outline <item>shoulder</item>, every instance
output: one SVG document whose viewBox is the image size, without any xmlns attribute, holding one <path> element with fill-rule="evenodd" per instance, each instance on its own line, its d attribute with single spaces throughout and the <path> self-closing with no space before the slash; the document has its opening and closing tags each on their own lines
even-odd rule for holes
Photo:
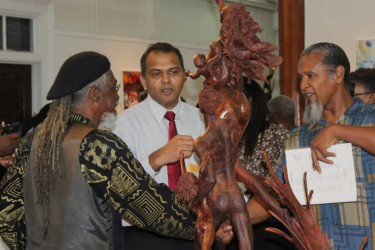
<svg viewBox="0 0 375 250">
<path fill-rule="evenodd" d="M 144 124 L 146 120 L 150 119 L 152 115 L 151 111 L 149 110 L 148 106 L 142 102 L 138 104 L 120 112 L 118 115 L 115 125 L 114 133 L 123 137 L 124 129 L 125 128 L 127 128 L 127 130 L 135 130 L 140 124 Z"/>
<path fill-rule="evenodd" d="M 194 106 L 187 103 L 183 103 L 181 104 L 183 115 L 183 116 L 188 118 L 191 119 L 192 115 L 195 118 L 199 119 L 203 121 L 203 116 L 201 112 L 200 113 L 200 109 Z"/>
<path fill-rule="evenodd" d="M 278 138 L 274 138 L 276 139 L 280 138 L 283 139 L 287 139 L 290 133 L 291 132 L 287 129 L 281 124 L 270 123 L 269 127 L 266 129 L 265 133 L 273 134 L 273 135 Z"/>
<path fill-rule="evenodd" d="M 313 128 L 308 124 L 301 124 L 303 125 L 294 128 L 290 130 L 291 136 L 298 136 L 302 134 L 302 135 L 310 132 L 314 130 L 314 128 Z M 312 126 L 315 127 L 319 125 L 314 125 L 316 126 Z"/>
<path fill-rule="evenodd" d="M 200 109 L 190 104 L 183 102 L 181 104 L 183 108 L 184 109 L 190 112 L 199 113 L 200 113 Z"/>
<path fill-rule="evenodd" d="M 267 129 L 267 130 L 280 132 L 281 133 L 287 133 L 290 131 L 288 130 L 281 124 L 270 123 L 268 128 Z"/>
<path fill-rule="evenodd" d="M 24 157 L 28 157 L 30 152 L 33 140 L 35 134 L 35 130 L 33 130 L 25 135 L 21 140 L 18 149 L 18 157 L 22 158 Z"/>
<path fill-rule="evenodd" d="M 147 105 L 144 101 L 140 103 L 131 107 L 121 111 L 118 116 L 119 119 L 121 119 L 136 116 L 142 116 L 146 113 L 149 112 L 148 106 Z"/>
<path fill-rule="evenodd" d="M 349 118 L 349 124 L 352 125 L 364 125 L 375 124 L 375 104 L 364 104 L 363 102 L 358 100 L 358 98 L 355 98 L 355 102 L 353 104 L 347 111 L 344 115 Z"/>
<path fill-rule="evenodd" d="M 28 133 L 21 139 L 20 144 L 20 148 L 30 149 L 31 147 L 31 146 L 35 132 L 35 130 L 32 131 Z"/>
<path fill-rule="evenodd" d="M 115 150 L 120 149 L 124 149 L 128 148 L 124 141 L 121 140 L 118 136 L 111 132 L 103 130 L 97 129 L 93 129 L 95 130 L 90 131 L 84 138 L 81 143 L 81 149 L 86 148 L 92 148 L 97 146 L 98 151 L 99 150 L 103 150 L 103 151 L 109 148 L 111 148 Z"/>
<path fill-rule="evenodd" d="M 286 149 L 295 149 L 299 148 L 308 147 L 309 146 L 311 141 L 321 129 L 319 124 L 312 127 L 308 124 L 304 124 L 300 126 L 292 129 L 291 131 L 290 129 L 290 134 L 286 142 Z"/>
<path fill-rule="evenodd" d="M 366 104 L 362 102 L 359 98 L 354 98 L 354 102 L 350 108 L 346 111 L 346 115 L 350 116 L 361 115 L 371 115 L 375 114 L 375 104 L 370 104 L 366 103 Z"/>
</svg>

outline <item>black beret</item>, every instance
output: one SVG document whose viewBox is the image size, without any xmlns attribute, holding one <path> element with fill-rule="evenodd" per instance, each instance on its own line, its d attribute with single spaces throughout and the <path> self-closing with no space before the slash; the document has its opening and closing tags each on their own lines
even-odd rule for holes
<svg viewBox="0 0 375 250">
<path fill-rule="evenodd" d="M 110 63 L 107 57 L 103 55 L 96 52 L 87 51 L 79 53 L 72 56 L 65 61 L 61 67 L 57 76 L 47 96 L 47 100 L 57 99 L 73 93 L 81 89 L 96 80 L 100 77 L 110 69 Z"/>
</svg>

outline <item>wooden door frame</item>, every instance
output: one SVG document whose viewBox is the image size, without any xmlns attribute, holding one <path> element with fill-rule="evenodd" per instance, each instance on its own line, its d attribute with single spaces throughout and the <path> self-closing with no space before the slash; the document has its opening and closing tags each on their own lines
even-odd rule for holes
<svg viewBox="0 0 375 250">
<path fill-rule="evenodd" d="M 302 120 L 302 116 L 304 108 L 305 101 L 299 90 L 299 86 L 297 80 L 297 65 L 299 56 L 304 48 L 305 27 L 304 16 L 304 0 L 279 0 L 279 33 L 280 55 L 283 59 L 283 62 L 280 67 L 280 94 L 290 96 L 296 104 L 296 114 L 295 118 L 296 124 L 300 124 Z"/>
</svg>

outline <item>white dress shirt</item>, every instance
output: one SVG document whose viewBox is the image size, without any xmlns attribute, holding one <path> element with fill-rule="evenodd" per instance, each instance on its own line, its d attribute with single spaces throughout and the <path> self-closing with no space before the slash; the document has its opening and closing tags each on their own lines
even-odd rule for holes
<svg viewBox="0 0 375 250">
<path fill-rule="evenodd" d="M 167 166 L 162 166 L 160 170 L 155 172 L 149 164 L 149 155 L 163 146 L 168 143 L 168 135 L 169 121 L 164 116 L 167 110 L 148 96 L 144 101 L 123 111 L 119 114 L 114 132 L 117 135 L 124 141 L 135 156 L 141 163 L 147 173 L 148 173 L 159 183 L 164 183 L 168 185 L 168 181 Z M 205 127 L 203 117 L 198 108 L 183 102 L 179 100 L 178 104 L 172 110 L 175 114 L 175 120 L 177 131 L 179 135 L 191 135 L 194 139 L 204 133 Z M 194 154 L 190 157 L 185 159 L 185 163 L 188 171 L 198 174 L 198 168 L 199 158 Z"/>
</svg>

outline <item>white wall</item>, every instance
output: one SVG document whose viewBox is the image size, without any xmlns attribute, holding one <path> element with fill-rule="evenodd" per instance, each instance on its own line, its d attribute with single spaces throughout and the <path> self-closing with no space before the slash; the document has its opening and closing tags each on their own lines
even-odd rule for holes
<svg viewBox="0 0 375 250">
<path fill-rule="evenodd" d="M 79 35 L 75 33 L 71 33 L 60 31 L 56 33 L 56 41 L 55 45 L 56 51 L 56 61 L 55 68 L 59 69 L 63 62 L 70 56 L 76 53 L 89 50 L 96 51 L 105 55 L 108 57 L 111 63 L 111 68 L 118 82 L 122 82 L 122 71 L 140 71 L 140 60 L 141 56 L 151 42 L 152 44 L 154 41 L 135 39 L 89 35 Z M 188 79 L 181 95 L 191 104 L 195 105 L 197 101 L 197 97 L 203 83 L 203 79 L 194 80 Z M 193 72 L 196 71 L 192 61 L 193 56 L 197 53 L 206 53 L 206 49 L 175 43 L 173 45 L 179 48 L 184 57 L 185 67 Z M 119 108 L 123 108 L 123 96 L 120 94 L 120 104 Z"/>
<path fill-rule="evenodd" d="M 193 56 L 197 53 L 207 53 L 210 42 L 217 39 L 220 27 L 219 16 L 215 1 L 201 0 L 78 0 L 71 1 L 63 0 L 55 0 L 55 24 L 56 28 L 55 47 L 55 65 L 56 73 L 64 61 L 72 54 L 86 50 L 93 50 L 105 54 L 111 62 L 113 72 L 120 83 L 121 79 L 121 72 L 125 70 L 140 70 L 139 59 L 149 44 L 159 41 L 166 41 L 179 48 L 184 57 L 185 67 L 193 72 L 197 69 L 193 64 Z M 259 22 L 264 30 L 258 37 L 274 44 L 278 44 L 278 32 L 273 27 L 273 8 L 277 7 L 270 5 L 261 0 L 245 0 L 244 3 L 251 12 L 252 17 Z M 182 96 L 192 105 L 197 104 L 199 92 L 202 88 L 203 79 L 194 80 L 188 79 L 182 92 Z M 120 91 L 120 108 L 123 108 L 123 95 Z M 256 7 L 248 7 L 253 1 Z"/>
<path fill-rule="evenodd" d="M 220 26 L 217 8 L 214 0 L 0 0 L 0 12 L 13 14 L 16 10 L 18 15 L 30 15 L 30 9 L 42 9 L 33 15 L 38 23 L 36 37 L 41 39 L 34 41 L 37 46 L 35 53 L 0 52 L 0 61 L 7 61 L 33 64 L 32 103 L 32 111 L 37 112 L 47 102 L 45 98 L 62 63 L 70 56 L 80 51 L 93 50 L 105 54 L 111 61 L 113 71 L 118 80 L 121 81 L 121 71 L 126 70 L 140 70 L 139 61 L 142 54 L 149 44 L 158 41 L 167 41 L 178 47 L 184 56 L 186 68 L 194 72 L 193 57 L 197 52 L 206 53 L 209 47 L 209 43 L 217 38 Z M 243 2 L 251 12 L 252 17 L 259 22 L 264 31 L 258 36 L 262 39 L 277 45 L 278 35 L 277 29 L 274 29 L 274 12 L 277 7 L 263 0 L 228 0 L 227 3 L 236 2 Z M 202 87 L 203 78 L 195 81 L 188 80 L 181 95 L 192 105 L 197 102 L 199 92 Z"/>
<path fill-rule="evenodd" d="M 355 70 L 356 66 L 356 41 L 366 39 L 375 39 L 375 30 L 374 26 L 375 20 L 375 0 L 305 0 L 305 45 L 308 46 L 314 43 L 321 42 L 332 42 L 342 47 L 348 55 L 351 65 L 351 70 Z"/>
</svg>

